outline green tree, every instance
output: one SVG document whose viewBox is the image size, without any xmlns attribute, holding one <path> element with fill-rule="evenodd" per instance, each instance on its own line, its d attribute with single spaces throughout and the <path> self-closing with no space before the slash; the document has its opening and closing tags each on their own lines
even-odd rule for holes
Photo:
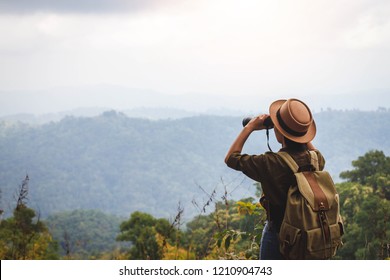
<svg viewBox="0 0 390 280">
<path fill-rule="evenodd" d="M 383 151 L 374 150 L 367 152 L 364 156 L 360 156 L 357 160 L 352 161 L 352 165 L 354 169 L 349 171 L 345 171 L 340 174 L 340 177 L 350 182 L 354 182 L 358 183 L 362 185 L 367 185 L 373 188 L 374 192 L 376 192 L 390 201 L 390 157 L 386 157 Z"/>
<path fill-rule="evenodd" d="M 230 200 L 219 201 L 215 203 L 215 211 L 207 215 L 200 215 L 187 224 L 187 232 L 188 238 L 191 242 L 191 247 L 195 252 L 197 259 L 254 259 L 258 258 L 260 237 L 263 224 L 265 217 L 265 212 L 258 203 L 254 203 L 254 198 L 247 198 L 238 202 Z"/>
<path fill-rule="evenodd" d="M 27 175 L 20 188 L 16 207 L 13 212 L 13 216 L 0 222 L 0 251 L 1 259 L 11 259 L 15 260 L 24 259 L 49 259 L 58 258 L 56 253 L 57 247 L 53 240 L 45 224 L 37 218 L 34 210 L 27 207 L 28 183 L 29 179 Z"/>
<path fill-rule="evenodd" d="M 348 181 L 337 185 L 340 196 L 341 212 L 344 219 L 345 230 L 346 232 L 344 239 L 345 243 L 339 252 L 339 256 L 344 259 L 384 259 L 390 257 L 390 223 L 389 176 L 390 172 L 389 159 L 380 151 L 370 151 L 353 162 L 354 170 L 342 172 L 340 176 Z"/>
<path fill-rule="evenodd" d="M 61 248 L 60 252 L 62 256 L 68 259 L 89 259 L 100 258 L 102 254 L 106 255 L 116 248 L 120 251 L 119 243 L 114 240 L 119 232 L 119 224 L 124 220 L 113 215 L 106 214 L 101 211 L 95 210 L 79 210 L 67 211 L 54 214 L 45 219 L 45 223 L 49 229 L 54 239 L 59 242 Z"/>
<path fill-rule="evenodd" d="M 360 232 L 359 239 L 365 241 L 364 248 L 359 248 L 356 253 L 356 257 L 359 259 L 384 259 L 390 257 L 389 251 L 390 241 L 390 205 L 389 201 L 385 200 L 380 197 L 373 194 L 370 194 L 362 205 L 362 210 L 357 214 L 356 219 L 357 224 L 361 225 L 362 230 Z"/>
<path fill-rule="evenodd" d="M 167 242 L 175 242 L 175 230 L 167 219 L 157 219 L 149 214 L 137 211 L 132 213 L 129 220 L 122 222 L 120 226 L 120 233 L 117 237 L 117 241 L 130 241 L 130 248 L 128 252 L 128 259 L 139 259 L 143 260 L 150 259 L 157 260 L 163 258 L 163 250 L 164 244 L 159 246 L 158 237 L 160 236 Z"/>
</svg>

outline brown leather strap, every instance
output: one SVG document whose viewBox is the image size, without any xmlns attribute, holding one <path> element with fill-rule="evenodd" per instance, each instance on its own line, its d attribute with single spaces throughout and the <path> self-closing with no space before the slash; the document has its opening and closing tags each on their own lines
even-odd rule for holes
<svg viewBox="0 0 390 280">
<path fill-rule="evenodd" d="M 319 220 L 321 227 L 322 230 L 324 235 L 325 245 L 326 243 L 331 241 L 331 236 L 329 223 L 325 212 L 324 211 L 320 211 L 319 214 Z"/>
<path fill-rule="evenodd" d="M 328 221 L 326 215 L 325 211 L 329 210 L 329 206 L 328 201 L 325 194 L 318 184 L 318 183 L 315 178 L 313 172 L 303 172 L 303 173 L 309 184 L 311 188 L 314 195 L 315 208 L 314 210 L 319 212 L 319 222 L 323 231 L 325 242 L 330 242 L 330 229 Z"/>
<path fill-rule="evenodd" d="M 315 209 L 313 210 L 317 211 L 324 210 L 329 210 L 329 206 L 328 201 L 325 194 L 320 187 L 314 176 L 315 175 L 311 172 L 303 172 L 303 173 L 309 184 L 311 188 L 314 195 Z"/>
</svg>

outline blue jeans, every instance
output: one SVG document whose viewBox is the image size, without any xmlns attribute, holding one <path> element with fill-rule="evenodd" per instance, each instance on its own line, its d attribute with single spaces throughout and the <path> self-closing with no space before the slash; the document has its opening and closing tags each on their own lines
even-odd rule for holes
<svg viewBox="0 0 390 280">
<path fill-rule="evenodd" d="M 260 243 L 260 260 L 282 260 L 284 259 L 279 250 L 279 244 L 278 233 L 272 225 L 272 222 L 267 221 L 264 227 Z"/>
</svg>

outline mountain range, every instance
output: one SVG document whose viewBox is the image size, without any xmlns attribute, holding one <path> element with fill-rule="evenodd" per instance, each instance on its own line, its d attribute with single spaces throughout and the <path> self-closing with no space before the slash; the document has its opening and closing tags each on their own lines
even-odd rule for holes
<svg viewBox="0 0 390 280">
<path fill-rule="evenodd" d="M 135 118 L 118 111 L 107 111 L 99 115 L 90 117 L 67 116 L 58 121 L 39 124 L 29 124 L 18 121 L 0 121 L 0 171 L 1 207 L 8 216 L 14 207 L 17 190 L 27 173 L 29 177 L 29 204 L 44 217 L 57 212 L 78 209 L 98 209 L 108 213 L 126 217 L 135 210 L 147 212 L 157 217 L 173 217 L 179 205 L 185 209 L 185 214 L 189 217 L 199 214 L 204 210 L 214 211 L 209 204 L 223 196 L 236 200 L 254 195 L 256 190 L 253 182 L 242 174 L 227 168 L 223 161 L 228 148 L 242 127 L 241 123 L 242 117 L 230 116 L 200 115 L 182 118 L 153 120 L 144 118 Z M 386 109 L 371 111 L 345 111 L 328 109 L 314 114 L 318 130 L 314 144 L 322 152 L 326 159 L 326 167 L 336 182 L 340 181 L 339 177 L 340 172 L 352 169 L 351 162 L 371 150 L 383 150 L 387 156 L 390 152 L 389 137 L 390 111 Z M 245 153 L 259 153 L 267 151 L 265 131 L 259 131 L 252 134 L 244 148 Z M 279 147 L 271 132 L 271 147 L 276 151 Z"/>
<path fill-rule="evenodd" d="M 383 89 L 363 90 L 359 92 L 341 92 L 325 94 L 311 93 L 291 93 L 283 95 L 263 92 L 257 93 L 241 92 L 234 95 L 224 95 L 209 93 L 190 92 L 179 94 L 173 94 L 146 89 L 130 88 L 113 85 L 98 85 L 94 86 L 53 88 L 37 90 L 0 90 L 0 117 L 13 118 L 17 115 L 23 114 L 26 121 L 26 115 L 36 118 L 46 117 L 58 121 L 65 115 L 90 116 L 99 114 L 105 111 L 113 109 L 118 111 L 125 112 L 134 117 L 147 117 L 160 118 L 207 114 L 229 116 L 235 115 L 256 114 L 268 112 L 268 105 L 276 99 L 299 98 L 306 102 L 314 112 L 320 112 L 329 108 L 336 110 L 357 110 L 368 111 L 375 110 L 381 107 L 389 108 L 390 100 L 390 89 Z"/>
</svg>

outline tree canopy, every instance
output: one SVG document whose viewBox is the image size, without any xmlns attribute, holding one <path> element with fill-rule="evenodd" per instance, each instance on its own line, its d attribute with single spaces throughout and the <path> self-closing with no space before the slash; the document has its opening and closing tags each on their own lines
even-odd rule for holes
<svg viewBox="0 0 390 280">
<path fill-rule="evenodd" d="M 339 254 L 342 259 L 381 259 L 390 258 L 390 200 L 389 196 L 390 186 L 390 164 L 390 157 L 387 157 L 382 151 L 372 150 L 352 162 L 354 169 L 349 171 L 342 172 L 340 176 L 347 181 L 338 185 L 338 189 L 340 193 L 340 199 L 342 215 L 346 226 L 345 243 Z"/>
<path fill-rule="evenodd" d="M 30 185 L 33 190 L 30 195 L 30 205 L 39 206 L 41 216 L 45 218 L 52 214 L 77 209 L 93 209 L 120 216 L 126 216 L 135 211 L 143 211 L 158 217 L 169 217 L 179 201 L 184 205 L 190 205 L 192 200 L 205 194 L 196 186 L 201 185 L 207 192 L 211 192 L 217 184 L 220 192 L 224 190 L 220 180 L 221 176 L 227 182 L 235 180 L 243 182 L 230 197 L 237 200 L 247 196 L 248 190 L 253 189 L 253 182 L 227 168 L 223 160 L 229 146 L 242 126 L 240 117 L 202 116 L 171 120 L 151 120 L 130 118 L 120 112 L 110 111 L 95 117 L 66 117 L 60 121 L 33 126 L 19 123 L 13 124 L 0 122 L 0 171 L 2 199 L 4 203 L 13 200 L 15 181 L 27 173 L 31 176 Z M 321 150 L 326 159 L 326 168 L 337 182 L 340 172 L 350 169 L 351 161 L 371 149 L 378 149 L 388 153 L 390 149 L 388 144 L 389 132 L 382 129 L 390 124 L 390 112 L 326 111 L 314 115 L 319 130 L 315 140 L 316 147 Z M 267 151 L 265 132 L 259 131 L 249 138 L 244 148 L 245 153 L 261 153 Z M 196 208 L 186 206 L 185 216 L 192 217 L 198 213 Z M 275 150 L 279 147 L 271 133 L 271 147 Z M 5 216 L 12 216 L 12 211 L 4 206 Z"/>
</svg>

